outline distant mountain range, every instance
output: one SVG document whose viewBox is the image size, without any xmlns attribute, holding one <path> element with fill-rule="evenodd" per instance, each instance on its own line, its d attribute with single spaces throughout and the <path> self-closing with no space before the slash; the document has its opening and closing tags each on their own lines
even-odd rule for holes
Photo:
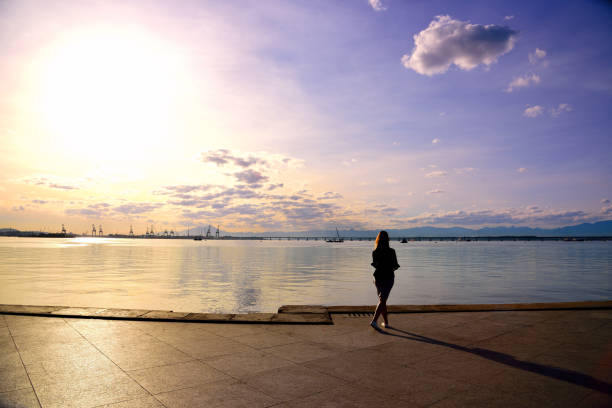
<svg viewBox="0 0 612 408">
<path fill-rule="evenodd" d="M 459 227 L 419 227 L 403 229 L 386 229 L 391 237 L 442 237 L 513 236 L 563 237 L 584 237 L 591 236 L 595 237 L 606 236 L 612 236 L 612 220 L 593 223 L 585 223 L 577 225 L 551 229 L 524 227 L 505 226 L 474 229 Z M 310 231 L 288 232 L 283 231 L 252 233 L 248 232 L 223 234 L 244 237 L 254 236 L 275 237 L 282 236 L 287 237 L 294 236 L 307 237 L 331 237 L 336 236 L 336 230 L 314 230 Z M 345 238 L 358 237 L 375 237 L 380 230 L 351 230 L 339 230 L 340 236 Z"/>
<path fill-rule="evenodd" d="M 593 223 L 585 223 L 577 225 L 551 229 L 524 227 L 505 226 L 474 229 L 459 227 L 419 227 L 403 229 L 386 229 L 391 238 L 430 237 L 479 237 L 522 236 L 555 237 L 612 237 L 612 220 Z M 281 231 L 265 232 L 222 232 L 222 236 L 247 237 L 336 237 L 336 230 L 313 230 L 309 231 L 303 231 L 285 232 Z M 339 230 L 340 236 L 344 238 L 359 237 L 363 238 L 374 237 L 378 234 L 379 230 L 351 230 Z M 38 234 L 38 231 L 21 231 L 11 228 L 0 228 L 0 236 L 32 236 Z M 176 235 L 185 235 L 187 231 L 182 231 Z M 194 235 L 195 228 L 191 228 L 191 235 Z"/>
</svg>

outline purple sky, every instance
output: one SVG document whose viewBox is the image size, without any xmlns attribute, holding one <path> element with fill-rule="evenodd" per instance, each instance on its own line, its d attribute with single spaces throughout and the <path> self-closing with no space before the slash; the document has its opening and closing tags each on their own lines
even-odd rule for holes
<svg viewBox="0 0 612 408">
<path fill-rule="evenodd" d="M 398 228 L 425 225 L 450 226 L 522 225 L 552 227 L 612 218 L 612 152 L 610 107 L 612 103 L 612 49 L 610 21 L 612 9 L 606 2 L 406 1 L 395 0 L 309 1 L 161 2 L 44 2 L 0 2 L 0 85 L 0 147 L 3 158 L 0 168 L 0 226 L 55 230 L 63 222 L 79 233 L 93 223 L 107 225 L 106 232 L 125 232 L 131 223 L 143 231 L 147 225 L 179 229 L 188 224 L 221 224 L 224 230 L 298 230 L 320 228 Z"/>
</svg>

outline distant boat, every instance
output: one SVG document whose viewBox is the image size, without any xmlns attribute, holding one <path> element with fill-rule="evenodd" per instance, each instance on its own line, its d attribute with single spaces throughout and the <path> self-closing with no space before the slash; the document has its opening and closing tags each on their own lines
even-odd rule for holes
<svg viewBox="0 0 612 408">
<path fill-rule="evenodd" d="M 326 240 L 326 242 L 331 243 L 340 243 L 344 242 L 343 238 L 340 237 L 337 227 L 336 226 L 337 238 L 334 238 Z"/>
<path fill-rule="evenodd" d="M 400 243 L 407 243 L 408 242 L 406 238 L 403 238 Z"/>
<path fill-rule="evenodd" d="M 199 241 L 203 240 L 202 236 L 197 236 L 193 238 L 193 240 L 198 241 Z"/>
</svg>

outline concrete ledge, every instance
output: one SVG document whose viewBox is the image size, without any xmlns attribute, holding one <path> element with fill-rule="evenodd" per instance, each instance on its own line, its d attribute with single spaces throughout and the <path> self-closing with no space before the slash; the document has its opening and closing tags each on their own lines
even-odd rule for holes
<svg viewBox="0 0 612 408">
<path fill-rule="evenodd" d="M 489 304 L 471 304 L 427 305 L 387 305 L 389 313 L 420 313 L 443 312 L 470 312 L 493 311 L 523 311 L 546 310 L 569 310 L 592 309 L 612 309 L 612 301 L 586 301 L 582 302 L 562 302 L 540 303 Z M 363 306 L 328 306 L 328 311 L 333 314 L 360 313 L 374 313 L 374 306 L 368 305 Z"/>
<path fill-rule="evenodd" d="M 114 309 L 79 307 L 20 305 L 0 305 L 0 314 L 52 317 L 62 317 L 69 318 L 73 317 L 97 319 L 150 321 L 183 322 L 202 323 L 239 323 L 262 324 L 333 324 L 326 307 L 320 306 L 312 307 L 318 310 L 311 309 L 303 312 L 296 309 L 280 313 L 215 314 L 211 313 L 196 313 L 153 310 L 131 309 Z"/>
<path fill-rule="evenodd" d="M 62 317 L 69 318 L 73 317 L 99 319 L 182 322 L 205 323 L 239 323 L 262 324 L 333 324 L 330 314 L 366 313 L 373 313 L 375 307 L 370 305 L 358 306 L 334 306 L 298 305 L 286 305 L 279 308 L 278 313 L 215 314 L 211 313 L 196 313 L 153 310 L 129 309 L 113 309 L 81 307 L 18 305 L 0 305 L 0 314 L 39 316 L 48 317 Z M 424 313 L 449 312 L 516 311 L 551 310 L 612 309 L 612 301 L 588 301 L 581 302 L 533 303 L 499 304 L 426 305 L 388 305 L 389 313 Z"/>
</svg>

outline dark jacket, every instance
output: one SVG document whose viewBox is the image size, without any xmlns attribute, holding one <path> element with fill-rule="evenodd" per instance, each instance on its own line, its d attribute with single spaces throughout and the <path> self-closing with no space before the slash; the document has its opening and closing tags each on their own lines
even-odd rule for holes
<svg viewBox="0 0 612 408">
<path fill-rule="evenodd" d="M 400 267 L 398 263 L 395 251 L 391 248 L 378 248 L 372 252 L 373 261 L 371 265 L 375 268 L 374 276 L 377 281 L 380 281 L 394 278 L 394 271 Z"/>
</svg>

